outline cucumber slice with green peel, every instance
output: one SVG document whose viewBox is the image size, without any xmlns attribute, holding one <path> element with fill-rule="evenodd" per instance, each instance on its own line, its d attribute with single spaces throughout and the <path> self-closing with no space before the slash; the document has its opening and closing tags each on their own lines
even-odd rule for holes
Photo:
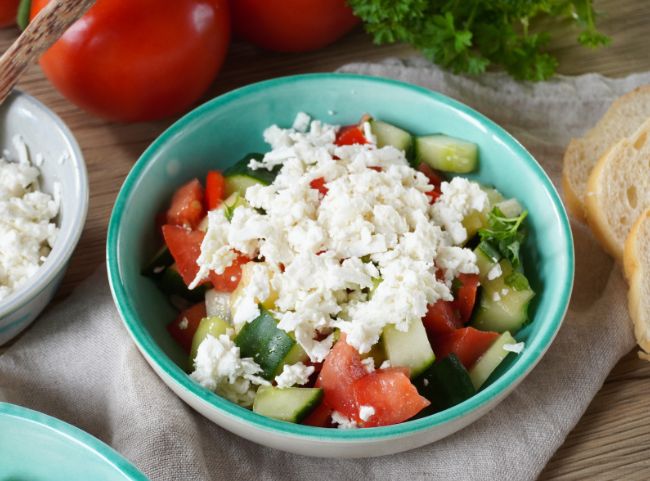
<svg viewBox="0 0 650 481">
<path fill-rule="evenodd" d="M 515 218 L 520 216 L 523 212 L 523 208 L 517 199 L 512 198 L 496 203 L 495 207 L 497 207 L 506 217 L 511 218 Z"/>
<path fill-rule="evenodd" d="M 400 128 L 385 122 L 376 120 L 372 120 L 369 122 L 371 130 L 376 139 L 378 147 L 392 146 L 405 152 L 408 159 L 411 156 L 414 143 L 412 135 L 408 132 Z"/>
<path fill-rule="evenodd" d="M 289 422 L 298 423 L 302 421 L 313 409 L 319 405 L 323 397 L 323 390 L 320 388 L 302 388 L 298 387 L 282 388 L 263 386 L 258 389 L 253 404 L 253 411 L 259 414 L 276 419 Z"/>
<path fill-rule="evenodd" d="M 469 376 L 473 385 L 477 390 L 482 386 L 492 373 L 507 356 L 511 352 L 504 349 L 504 345 L 509 344 L 516 344 L 515 340 L 510 333 L 506 331 L 500 336 L 476 362 L 469 371 Z"/>
<path fill-rule="evenodd" d="M 169 250 L 166 246 L 163 246 L 153 257 L 146 266 L 142 269 L 142 275 L 153 278 L 160 278 L 163 274 L 166 268 L 174 264 L 174 260 Z"/>
<path fill-rule="evenodd" d="M 429 400 L 431 404 L 427 409 L 425 415 L 431 414 L 448 408 L 460 403 L 474 395 L 476 391 L 468 373 L 468 372 L 453 352 L 444 358 L 437 360 L 425 371 L 413 381 L 420 394 Z"/>
<path fill-rule="evenodd" d="M 474 171 L 478 165 L 478 146 L 471 142 L 456 138 L 440 134 L 435 134 L 416 138 L 415 143 L 416 161 L 419 163 L 424 162 L 433 168 L 444 172 L 463 173 L 468 173 Z"/>
<path fill-rule="evenodd" d="M 251 159 L 261 160 L 264 154 L 254 153 L 250 153 L 223 172 L 225 179 L 225 193 L 226 198 L 237 191 L 243 197 L 247 188 L 256 184 L 268 185 L 272 183 L 281 167 L 277 167 L 271 171 L 262 168 L 254 170 L 248 166 Z"/>
<path fill-rule="evenodd" d="M 262 369 L 262 377 L 271 380 L 282 371 L 284 364 L 293 364 L 300 361 L 305 361 L 307 357 L 303 350 L 289 334 L 277 327 L 277 321 L 268 310 L 262 309 L 260 315 L 254 320 L 244 325 L 233 341 L 240 349 L 241 358 L 252 357 Z"/>
<path fill-rule="evenodd" d="M 246 174 L 237 174 L 225 178 L 225 195 L 229 196 L 235 193 L 245 196 L 245 192 L 250 186 L 260 184 L 264 185 L 268 185 L 257 178 L 253 176 Z"/>
<path fill-rule="evenodd" d="M 498 251 L 496 251 L 488 242 L 481 242 L 474 250 L 477 260 L 477 266 L 479 270 L 479 278 L 482 286 L 487 280 L 487 276 L 498 263 L 501 257 Z"/>
<path fill-rule="evenodd" d="M 501 259 L 498 263 L 493 263 L 491 268 L 485 263 L 486 255 L 481 258 L 477 254 L 477 263 L 479 267 L 482 292 L 480 300 L 471 325 L 477 329 L 487 331 L 502 332 L 507 331 L 516 332 L 528 321 L 528 307 L 531 300 L 535 295 L 523 274 L 513 270 L 511 263 L 506 259 Z M 489 279 L 491 270 L 496 268 L 501 269 L 501 274 L 493 279 Z"/>
<path fill-rule="evenodd" d="M 159 288 L 168 296 L 177 296 L 192 302 L 199 302 L 204 300 L 206 290 L 211 289 L 211 284 L 205 284 L 198 286 L 192 290 L 188 289 L 176 266 L 175 262 L 164 270 L 158 281 Z"/>
<path fill-rule="evenodd" d="M 387 357 L 392 367 L 408 367 L 410 370 L 410 377 L 415 378 L 429 367 L 435 361 L 435 356 L 427 337 L 426 331 L 422 322 L 419 318 L 411 322 L 407 332 L 400 331 L 393 325 L 389 325 L 384 328 L 382 335 L 383 346 Z"/>
<path fill-rule="evenodd" d="M 228 220 L 231 221 L 234 214 L 235 209 L 241 206 L 250 206 L 246 200 L 244 195 L 237 191 L 238 192 L 234 192 L 224 200 L 223 205 L 224 210 L 225 208 L 225 215 Z"/>
<path fill-rule="evenodd" d="M 226 334 L 227 329 L 231 327 L 225 320 L 215 316 L 211 316 L 202 319 L 193 337 L 190 355 L 190 366 L 194 367 L 194 361 L 198 351 L 199 346 L 208 335 L 211 335 L 216 338 L 223 334 Z"/>
</svg>

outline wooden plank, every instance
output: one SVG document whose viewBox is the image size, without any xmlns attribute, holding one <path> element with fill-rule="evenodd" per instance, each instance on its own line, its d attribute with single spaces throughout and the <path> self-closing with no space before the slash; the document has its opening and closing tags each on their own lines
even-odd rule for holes
<svg viewBox="0 0 650 481">
<path fill-rule="evenodd" d="M 632 352 L 617 365 L 581 420 L 549 463 L 539 479 L 546 480 L 565 479 L 569 480 L 650 479 L 650 415 L 650 364 L 639 360 Z M 37 97 L 62 117 L 75 134 L 84 152 L 89 171 L 91 199 L 87 223 L 58 298 L 63 299 L 72 288 L 104 261 L 106 228 L 114 200 L 122 181 L 137 158 L 150 142 L 170 124 L 173 120 L 127 125 L 105 122 L 81 111 L 62 98 L 43 77 L 37 66 L 29 70 L 20 83 L 20 88 Z M 650 69 L 650 56 L 647 51 L 650 16 L 650 2 L 642 0 L 596 1 L 597 7 L 608 14 L 601 21 L 602 30 L 614 37 L 614 44 L 609 48 L 592 51 L 576 45 L 576 31 L 559 31 L 552 45 L 561 62 L 560 72 L 571 75 L 594 72 L 617 76 Z M 361 61 L 379 61 L 387 57 L 405 57 L 416 53 L 406 45 L 376 47 L 360 29 L 330 47 L 316 52 L 296 55 L 272 54 L 242 43 L 234 43 L 222 72 L 203 100 L 245 84 L 273 77 L 308 72 L 331 71 L 348 62 Z M 0 49 L 5 49 L 16 35 L 15 29 L 0 30 Z"/>
</svg>

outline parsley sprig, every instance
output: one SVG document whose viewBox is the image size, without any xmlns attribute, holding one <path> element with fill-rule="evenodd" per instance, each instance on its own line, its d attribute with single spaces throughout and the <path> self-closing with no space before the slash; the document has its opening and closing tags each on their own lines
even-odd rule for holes
<svg viewBox="0 0 650 481">
<path fill-rule="evenodd" d="M 496 254 L 501 258 L 507 258 L 510 262 L 515 270 L 520 266 L 520 261 L 519 254 L 521 245 L 524 239 L 523 222 L 527 215 L 527 211 L 522 212 L 518 217 L 507 217 L 498 207 L 494 207 L 488 214 L 488 227 L 480 229 L 478 233 L 481 241 L 482 251 L 489 250 L 488 254 L 494 258 Z"/>
<path fill-rule="evenodd" d="M 491 65 L 501 66 L 516 79 L 536 81 L 548 79 L 555 73 L 558 63 L 556 58 L 544 50 L 550 39 L 549 33 L 536 31 L 534 27 L 542 20 L 554 20 L 558 22 L 568 19 L 581 29 L 576 41 L 583 45 L 592 48 L 610 44 L 610 38 L 597 31 L 595 20 L 597 15 L 591 0 L 347 0 L 356 15 L 364 21 L 366 30 L 373 36 L 375 43 L 380 44 L 399 42 L 409 43 L 420 50 L 432 61 L 456 73 L 480 74 Z"/>
</svg>

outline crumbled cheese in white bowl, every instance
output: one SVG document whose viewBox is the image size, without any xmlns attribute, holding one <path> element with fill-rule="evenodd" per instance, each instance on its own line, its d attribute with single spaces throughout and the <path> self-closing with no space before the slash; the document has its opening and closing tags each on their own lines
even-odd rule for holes
<svg viewBox="0 0 650 481">
<path fill-rule="evenodd" d="M 0 344 L 6 342 L 28 326 L 51 300 L 63 276 L 66 267 L 83 229 L 88 205 L 88 182 L 82 154 L 73 136 L 60 119 L 34 98 L 15 91 L 0 107 L 0 138 L 6 143 L 0 147 L 5 159 L 0 160 Z M 67 162 L 60 164 L 59 158 L 65 158 Z"/>
</svg>

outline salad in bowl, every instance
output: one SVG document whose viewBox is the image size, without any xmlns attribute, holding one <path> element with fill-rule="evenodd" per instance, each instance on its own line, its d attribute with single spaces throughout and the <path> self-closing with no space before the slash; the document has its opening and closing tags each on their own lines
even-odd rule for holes
<svg viewBox="0 0 650 481">
<path fill-rule="evenodd" d="M 479 166 L 479 147 L 472 142 L 441 134 L 415 136 L 395 125 L 365 115 L 358 124 L 339 127 L 299 113 L 291 127 L 269 126 L 262 135 L 270 148 L 267 153 L 251 153 L 224 171 L 211 170 L 179 187 L 156 222 L 162 236 L 161 246 L 142 272 L 156 283 L 180 314 L 166 329 L 188 355 L 187 373 L 196 383 L 230 401 L 273 419 L 322 427 L 363 428 L 392 425 L 450 408 L 477 394 L 508 355 L 519 355 L 526 346 L 513 337 L 528 321 L 528 304 L 535 295 L 524 272 L 520 247 L 525 239 L 526 212 L 516 198 L 505 198 L 497 190 L 464 177 Z"/>
</svg>

